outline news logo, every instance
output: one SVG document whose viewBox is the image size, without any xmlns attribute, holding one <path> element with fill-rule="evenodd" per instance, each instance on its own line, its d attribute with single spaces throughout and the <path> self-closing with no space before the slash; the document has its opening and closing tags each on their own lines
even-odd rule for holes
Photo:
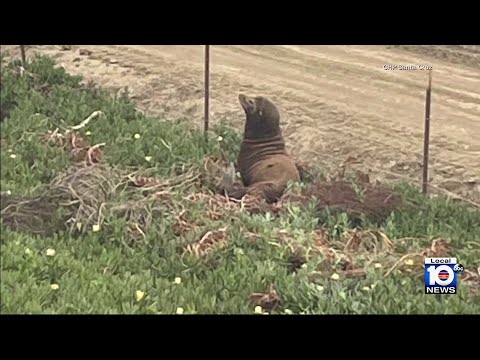
<svg viewBox="0 0 480 360">
<path fill-rule="evenodd" d="M 456 294 L 457 288 L 457 283 L 458 275 L 463 274 L 464 269 L 462 265 L 458 263 L 456 258 L 425 258 L 425 294 Z"/>
<path fill-rule="evenodd" d="M 456 274 L 461 275 L 462 275 L 464 271 L 464 267 L 460 264 L 455 264 L 453 270 Z"/>
</svg>

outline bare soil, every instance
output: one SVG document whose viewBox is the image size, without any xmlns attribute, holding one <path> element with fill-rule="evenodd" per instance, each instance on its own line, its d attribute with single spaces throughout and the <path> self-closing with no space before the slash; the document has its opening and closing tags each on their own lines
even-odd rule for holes
<svg viewBox="0 0 480 360">
<path fill-rule="evenodd" d="M 237 99 L 239 92 L 265 95 L 277 103 L 283 114 L 283 126 L 290 152 L 297 158 L 331 170 L 348 160 L 353 166 L 369 173 L 371 179 L 382 181 L 409 180 L 418 182 L 421 178 L 425 100 L 425 91 L 428 80 L 428 70 L 385 70 L 384 65 L 420 65 L 433 67 L 430 176 L 431 184 L 480 204 L 480 46 L 341 46 L 293 45 L 258 46 L 229 45 L 211 47 L 211 123 L 226 120 L 238 128 L 242 127 L 244 116 Z M 195 124 L 201 125 L 203 116 L 204 74 L 204 46 L 130 45 L 94 45 L 58 46 L 28 46 L 27 55 L 31 56 L 36 52 L 52 55 L 71 73 L 83 75 L 86 79 L 116 90 L 128 87 L 139 108 L 166 118 L 188 117 Z M 1 46 L 17 53 L 15 46 Z"/>
</svg>

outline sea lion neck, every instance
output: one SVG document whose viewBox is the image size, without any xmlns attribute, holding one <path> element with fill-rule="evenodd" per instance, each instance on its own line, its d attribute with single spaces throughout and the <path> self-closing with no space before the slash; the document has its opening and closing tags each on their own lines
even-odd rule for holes
<svg viewBox="0 0 480 360">
<path fill-rule="evenodd" d="M 244 131 L 244 140 L 266 140 L 276 138 L 282 138 L 282 133 L 280 127 L 273 127 L 266 122 L 257 122 L 246 120 Z"/>
</svg>

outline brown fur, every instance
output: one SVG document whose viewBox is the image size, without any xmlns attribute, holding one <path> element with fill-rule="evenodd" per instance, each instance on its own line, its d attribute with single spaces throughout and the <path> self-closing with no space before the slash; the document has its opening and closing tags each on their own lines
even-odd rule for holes
<svg viewBox="0 0 480 360">
<path fill-rule="evenodd" d="M 239 101 L 246 114 L 244 136 L 238 160 L 238 166 L 244 186 L 230 189 L 229 196 L 237 198 L 243 197 L 247 193 L 262 195 L 269 202 L 274 202 L 280 198 L 290 181 L 300 181 L 300 177 L 295 163 L 286 152 L 285 144 L 280 127 L 280 115 L 276 106 L 268 99 L 262 96 L 252 97 L 240 94 Z"/>
</svg>

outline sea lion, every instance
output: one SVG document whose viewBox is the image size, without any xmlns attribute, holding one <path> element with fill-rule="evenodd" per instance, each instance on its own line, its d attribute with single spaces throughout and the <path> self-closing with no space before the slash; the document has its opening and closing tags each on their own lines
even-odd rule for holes
<svg viewBox="0 0 480 360">
<path fill-rule="evenodd" d="M 300 181 L 300 176 L 295 163 L 286 152 L 285 143 L 280 126 L 280 114 L 274 103 L 264 96 L 250 97 L 240 93 L 238 98 L 246 116 L 243 139 L 238 159 L 238 167 L 244 186 L 239 187 L 225 186 L 225 190 L 230 197 L 241 198 L 247 193 L 261 194 L 268 203 L 277 201 L 283 194 L 289 182 L 295 182 Z"/>
</svg>

